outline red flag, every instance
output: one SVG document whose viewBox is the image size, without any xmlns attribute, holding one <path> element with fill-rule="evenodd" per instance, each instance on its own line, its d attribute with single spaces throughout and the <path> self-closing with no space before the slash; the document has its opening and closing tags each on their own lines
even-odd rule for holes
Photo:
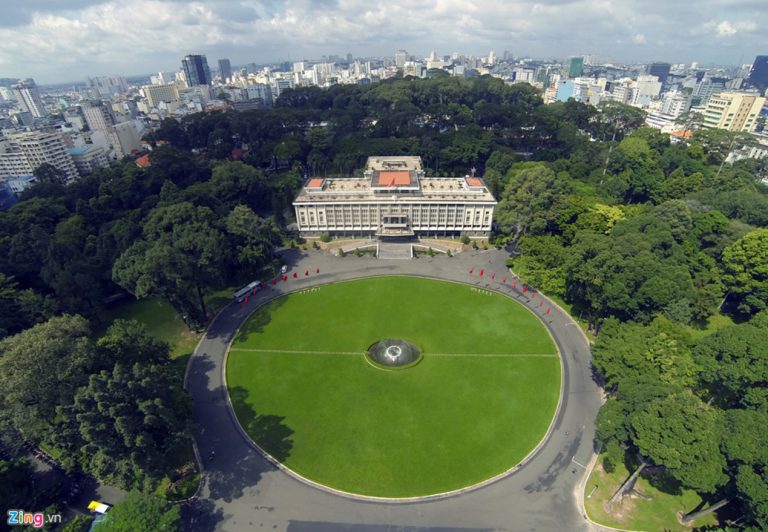
<svg viewBox="0 0 768 532">
<path fill-rule="evenodd" d="M 248 303 L 248 298 L 246 295 L 245 299 L 245 303 Z"/>
<path fill-rule="evenodd" d="M 253 289 L 252 291 L 252 295 L 255 295 L 257 291 L 257 289 Z"/>
<path fill-rule="evenodd" d="M 502 282 L 502 283 L 506 283 L 506 277 L 503 277 Z"/>
<path fill-rule="evenodd" d="M 544 303 L 544 301 L 542 300 L 540 300 L 540 304 L 539 307 L 542 307 Z"/>
<path fill-rule="evenodd" d="M 285 282 L 286 282 L 288 278 L 287 275 L 283 275 L 282 279 L 284 283 Z"/>
<path fill-rule="evenodd" d="M 320 273 L 320 269 L 318 267 L 316 270 L 317 275 L 318 274 Z"/>
<path fill-rule="evenodd" d="M 494 280 L 495 278 L 495 273 L 492 273 L 491 278 L 491 280 Z"/>
<path fill-rule="evenodd" d="M 513 288 L 516 289 L 517 287 L 517 280 L 514 280 L 513 283 Z"/>
<path fill-rule="evenodd" d="M 296 279 L 298 276 L 297 272 L 294 272 L 293 274 L 293 278 Z"/>
<path fill-rule="evenodd" d="M 310 271 L 306 270 L 304 275 L 307 276 L 309 276 L 309 272 Z"/>
<path fill-rule="evenodd" d="M 536 293 L 534 292 L 532 292 L 531 297 L 533 300 L 536 296 Z"/>
<path fill-rule="evenodd" d="M 474 268 L 472 268 L 469 270 L 469 274 L 472 275 L 474 271 Z"/>
<path fill-rule="evenodd" d="M 277 284 L 277 278 L 274 278 L 272 284 L 275 285 Z"/>
<path fill-rule="evenodd" d="M 551 308 L 548 307 L 546 311 L 546 315 L 549 316 L 551 311 Z"/>
<path fill-rule="evenodd" d="M 524 284 L 522 288 L 523 295 L 524 294 L 525 294 L 527 290 L 527 286 Z"/>
<path fill-rule="evenodd" d="M 482 268 L 479 272 L 479 276 L 482 277 L 483 277 L 484 273 L 484 271 Z"/>
</svg>

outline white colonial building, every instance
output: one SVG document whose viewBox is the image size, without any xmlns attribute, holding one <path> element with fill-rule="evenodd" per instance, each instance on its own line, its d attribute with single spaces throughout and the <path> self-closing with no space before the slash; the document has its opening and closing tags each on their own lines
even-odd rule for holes
<svg viewBox="0 0 768 532">
<path fill-rule="evenodd" d="M 482 179 L 475 177 L 425 177 L 420 157 L 412 156 L 369 157 L 363 177 L 330 179 L 312 178 L 306 182 L 293 203 L 301 236 L 317 236 L 325 232 L 335 236 L 369 236 L 399 238 L 419 236 L 453 236 L 486 237 L 490 235 L 494 208 L 497 203 Z"/>
</svg>

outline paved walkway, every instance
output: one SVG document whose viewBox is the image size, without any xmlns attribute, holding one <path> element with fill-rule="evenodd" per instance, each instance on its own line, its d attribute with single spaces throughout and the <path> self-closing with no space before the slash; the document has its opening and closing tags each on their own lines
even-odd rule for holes
<svg viewBox="0 0 768 532">
<path fill-rule="evenodd" d="M 378 258 L 381 259 L 410 260 L 412 257 L 412 242 L 385 242 L 383 241 L 379 243 L 378 254 Z"/>
<path fill-rule="evenodd" d="M 184 509 L 185 530 L 287 530 L 295 532 L 355 531 L 380 532 L 399 530 L 418 531 L 458 531 L 514 530 L 563 531 L 588 530 L 589 526 L 577 509 L 576 494 L 586 464 L 591 456 L 595 417 L 600 405 L 600 391 L 591 378 L 589 347 L 575 322 L 554 307 L 548 319 L 539 305 L 540 297 L 530 301 L 499 281 L 508 274 L 504 262 L 508 255 L 494 250 L 463 253 L 454 257 L 421 258 L 409 261 L 372 259 L 368 257 L 333 257 L 321 252 L 292 250 L 284 256 L 288 266 L 303 273 L 307 269 L 312 275 L 278 283 L 241 309 L 237 304 L 228 305 L 214 320 L 189 363 L 187 386 L 193 397 L 198 447 L 203 458 L 215 451 L 213 460 L 204 459 L 205 474 L 200 499 Z M 403 504 L 362 501 L 336 495 L 307 485 L 271 465 L 240 434 L 227 404 L 222 372 L 227 345 L 242 322 L 262 302 L 286 292 L 340 280 L 386 274 L 408 274 L 455 280 L 508 293 L 546 318 L 562 355 L 565 379 L 562 406 L 548 441 L 525 466 L 511 475 L 479 489 L 443 499 Z M 494 281 L 488 277 L 493 271 L 497 274 Z M 484 269 L 484 277 L 478 277 L 479 269 Z"/>
</svg>

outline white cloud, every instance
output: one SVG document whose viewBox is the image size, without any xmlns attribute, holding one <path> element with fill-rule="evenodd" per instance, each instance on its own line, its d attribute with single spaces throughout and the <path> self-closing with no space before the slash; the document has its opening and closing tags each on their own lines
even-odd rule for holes
<svg viewBox="0 0 768 532">
<path fill-rule="evenodd" d="M 727 37 L 733 35 L 737 33 L 737 29 L 728 21 L 724 20 L 717 25 L 716 29 L 719 36 L 723 37 Z"/>
<path fill-rule="evenodd" d="M 212 65 L 217 57 L 230 57 L 235 64 L 318 58 L 323 54 L 388 55 L 402 47 L 417 55 L 434 50 L 444 55 L 455 51 L 484 56 L 491 49 L 541 57 L 563 57 L 581 53 L 608 56 L 615 60 L 666 60 L 674 62 L 731 60 L 736 46 L 745 57 L 765 51 L 759 28 L 768 27 L 768 10 L 763 9 L 763 0 L 699 0 L 706 9 L 691 10 L 681 3 L 664 0 L 556 0 L 194 0 L 190 2 L 179 0 L 18 0 L 20 7 L 0 23 L 0 77 L 34 77 L 41 81 L 82 79 L 85 75 L 145 73 L 178 69 L 181 56 L 190 53 L 206 53 Z M 721 46 L 726 37 L 730 46 Z"/>
</svg>

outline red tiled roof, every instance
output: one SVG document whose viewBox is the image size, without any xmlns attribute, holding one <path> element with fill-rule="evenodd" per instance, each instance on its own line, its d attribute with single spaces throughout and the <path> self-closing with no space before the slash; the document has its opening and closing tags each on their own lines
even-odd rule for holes
<svg viewBox="0 0 768 532">
<path fill-rule="evenodd" d="M 694 132 L 690 130 L 681 130 L 677 131 L 674 131 L 669 134 L 677 138 L 686 138 L 684 139 L 690 138 L 693 136 Z"/>
<path fill-rule="evenodd" d="M 378 181 L 377 185 L 382 186 L 391 186 L 396 185 L 398 186 L 409 185 L 411 182 L 410 172 L 406 171 L 381 171 L 378 175 Z"/>
<path fill-rule="evenodd" d="M 324 183 L 324 179 L 322 178 L 313 178 L 312 180 L 311 178 L 307 184 L 307 187 L 312 188 L 318 188 L 322 187 Z"/>
<path fill-rule="evenodd" d="M 135 162 L 137 165 L 143 168 L 151 167 L 151 163 L 150 159 L 149 154 L 147 154 L 143 156 L 136 159 Z"/>
<path fill-rule="evenodd" d="M 467 184 L 471 187 L 480 187 L 484 186 L 484 184 L 482 180 L 478 178 L 474 177 L 468 177 L 470 178 L 466 178 L 466 180 Z"/>
</svg>

